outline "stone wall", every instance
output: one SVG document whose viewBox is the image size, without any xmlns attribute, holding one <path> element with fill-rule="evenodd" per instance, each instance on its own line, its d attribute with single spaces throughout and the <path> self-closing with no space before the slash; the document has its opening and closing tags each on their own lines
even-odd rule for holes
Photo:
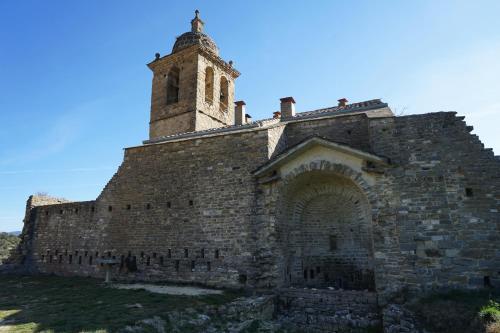
<svg viewBox="0 0 500 333">
<path fill-rule="evenodd" d="M 36 207 L 36 236 L 33 243 L 35 266 L 40 272 L 67 275 L 103 276 L 103 268 L 96 259 L 113 258 L 123 263 L 116 266 L 113 273 L 115 277 L 124 279 L 165 280 L 180 282 L 190 282 L 229 287 L 239 287 L 251 284 L 250 276 L 254 276 L 252 260 L 254 250 L 252 222 L 255 191 L 255 181 L 250 172 L 266 161 L 269 154 L 267 146 L 268 135 L 266 130 L 246 133 L 129 148 L 125 152 L 124 161 L 115 175 L 95 202 L 73 203 Z M 223 160 L 220 156 L 232 157 Z"/>
<path fill-rule="evenodd" d="M 349 239 L 350 228 L 338 228 L 337 241 L 358 240 L 366 251 L 359 255 L 363 267 L 373 270 L 376 290 L 384 303 L 405 287 L 413 291 L 445 287 L 462 287 L 473 288 L 499 284 L 500 251 L 499 218 L 500 187 L 499 160 L 473 136 L 463 120 L 452 113 L 435 113 L 415 116 L 367 119 L 365 115 L 342 116 L 337 118 L 274 124 L 269 128 L 257 128 L 244 132 L 177 140 L 126 149 L 123 163 L 96 201 L 77 203 L 36 202 L 37 196 L 28 202 L 22 245 L 19 250 L 29 269 L 47 273 L 101 276 L 103 271 L 96 258 L 115 258 L 121 263 L 114 268 L 114 275 L 123 279 L 163 280 L 200 283 L 217 286 L 270 288 L 283 285 L 283 273 L 286 268 L 286 256 L 283 250 L 283 236 L 280 232 L 280 212 L 284 190 L 279 174 L 267 179 L 255 179 L 252 171 L 314 133 L 388 158 L 391 164 L 379 170 L 352 169 L 343 164 L 319 163 L 297 167 L 303 172 L 328 173 L 350 179 L 367 201 L 367 212 L 358 216 L 369 217 L 368 223 L 352 224 L 364 231 Z M 325 200 L 320 196 L 317 202 L 304 202 L 305 219 L 322 226 L 309 212 L 335 208 L 335 198 L 347 208 L 355 196 L 348 191 Z M 321 234 L 317 229 L 296 230 L 296 235 Z M 294 201 L 308 191 L 295 191 Z M 365 182 L 360 172 L 368 174 Z"/>
<path fill-rule="evenodd" d="M 279 320 L 285 328 L 304 330 L 308 332 L 365 332 L 369 329 L 373 329 L 381 327 L 381 322 L 378 310 L 377 298 L 376 293 L 363 291 L 327 290 L 303 289 L 279 289 L 277 292 L 278 297 L 277 301 L 278 305 Z"/>
<path fill-rule="evenodd" d="M 461 117 L 457 117 L 453 111 L 375 120 L 370 121 L 370 136 L 373 152 L 391 158 L 393 168 L 386 171 L 386 178 L 392 184 L 389 205 L 393 207 L 391 219 L 396 221 L 397 234 L 389 234 L 387 229 L 376 241 L 396 245 L 400 253 L 398 262 L 393 260 L 399 256 L 380 248 L 378 254 L 378 265 L 386 268 L 379 275 L 414 290 L 447 287 L 462 287 L 475 288 L 490 284 L 499 285 L 500 249 L 500 164 L 491 150 L 485 148 L 475 135 L 470 134 L 472 127 L 467 126 Z"/>
<path fill-rule="evenodd" d="M 292 146 L 311 136 L 316 135 L 338 143 L 343 143 L 355 148 L 366 151 L 370 151 L 368 127 L 368 117 L 364 114 L 340 116 L 327 119 L 313 119 L 294 122 L 287 124 L 285 132 L 288 146 Z"/>
</svg>

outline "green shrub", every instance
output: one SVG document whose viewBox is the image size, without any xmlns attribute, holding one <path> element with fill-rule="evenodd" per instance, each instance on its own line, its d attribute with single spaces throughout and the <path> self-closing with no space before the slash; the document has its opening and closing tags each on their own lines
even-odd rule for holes
<svg viewBox="0 0 500 333">
<path fill-rule="evenodd" d="M 480 318 L 488 322 L 499 321 L 500 321 L 500 303 L 490 300 L 487 305 L 484 306 L 480 308 L 479 314 Z"/>
<path fill-rule="evenodd" d="M 8 257 L 10 253 L 17 245 L 20 241 L 20 237 L 6 233 L 0 232 L 0 264 Z"/>
</svg>

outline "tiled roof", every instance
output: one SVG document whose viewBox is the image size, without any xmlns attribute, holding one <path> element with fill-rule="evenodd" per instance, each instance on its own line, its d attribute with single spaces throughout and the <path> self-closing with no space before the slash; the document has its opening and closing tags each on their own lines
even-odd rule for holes
<svg viewBox="0 0 500 333">
<path fill-rule="evenodd" d="M 387 106 L 387 104 L 382 102 L 380 99 L 374 99 L 372 100 L 349 104 L 342 107 L 338 106 L 297 113 L 295 117 L 285 118 L 286 122 L 292 122 L 296 120 L 306 119 L 340 114 L 344 114 L 379 109 Z M 143 141 L 144 144 L 148 144 L 186 138 L 199 137 L 211 134 L 228 132 L 246 129 L 259 128 L 264 128 L 279 122 L 281 121 L 280 119 L 268 118 L 267 119 L 257 120 L 247 124 L 239 125 L 232 125 L 204 130 L 174 134 L 168 136 L 164 136 L 153 139 Z"/>
<path fill-rule="evenodd" d="M 333 113 L 346 113 L 353 112 L 366 111 L 372 109 L 377 109 L 382 108 L 387 106 L 387 103 L 384 103 L 379 99 L 370 100 L 356 103 L 349 104 L 345 106 L 338 106 L 320 109 L 315 110 L 311 111 L 297 113 L 294 118 L 306 118 L 327 115 Z"/>
</svg>

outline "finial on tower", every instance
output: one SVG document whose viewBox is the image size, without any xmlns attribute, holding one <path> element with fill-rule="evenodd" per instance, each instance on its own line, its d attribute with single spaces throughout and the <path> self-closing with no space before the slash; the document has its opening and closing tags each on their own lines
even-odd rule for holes
<svg viewBox="0 0 500 333">
<path fill-rule="evenodd" d="M 191 21 L 192 29 L 191 31 L 193 32 L 197 32 L 201 33 L 203 31 L 204 23 L 199 17 L 199 10 L 196 9 L 195 12 L 195 18 Z"/>
</svg>

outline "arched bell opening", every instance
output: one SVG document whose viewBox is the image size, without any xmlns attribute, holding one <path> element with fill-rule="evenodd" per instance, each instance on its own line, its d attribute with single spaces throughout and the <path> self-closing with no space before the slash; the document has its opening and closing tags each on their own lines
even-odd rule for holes
<svg viewBox="0 0 500 333">
<path fill-rule="evenodd" d="M 325 288 L 330 287 L 355 290 L 375 290 L 373 247 L 370 204 L 362 189 L 351 179 L 341 175 L 326 171 L 310 171 L 298 175 L 286 184 L 283 189 L 279 228 L 283 257 L 283 281 L 285 286 Z"/>
</svg>

